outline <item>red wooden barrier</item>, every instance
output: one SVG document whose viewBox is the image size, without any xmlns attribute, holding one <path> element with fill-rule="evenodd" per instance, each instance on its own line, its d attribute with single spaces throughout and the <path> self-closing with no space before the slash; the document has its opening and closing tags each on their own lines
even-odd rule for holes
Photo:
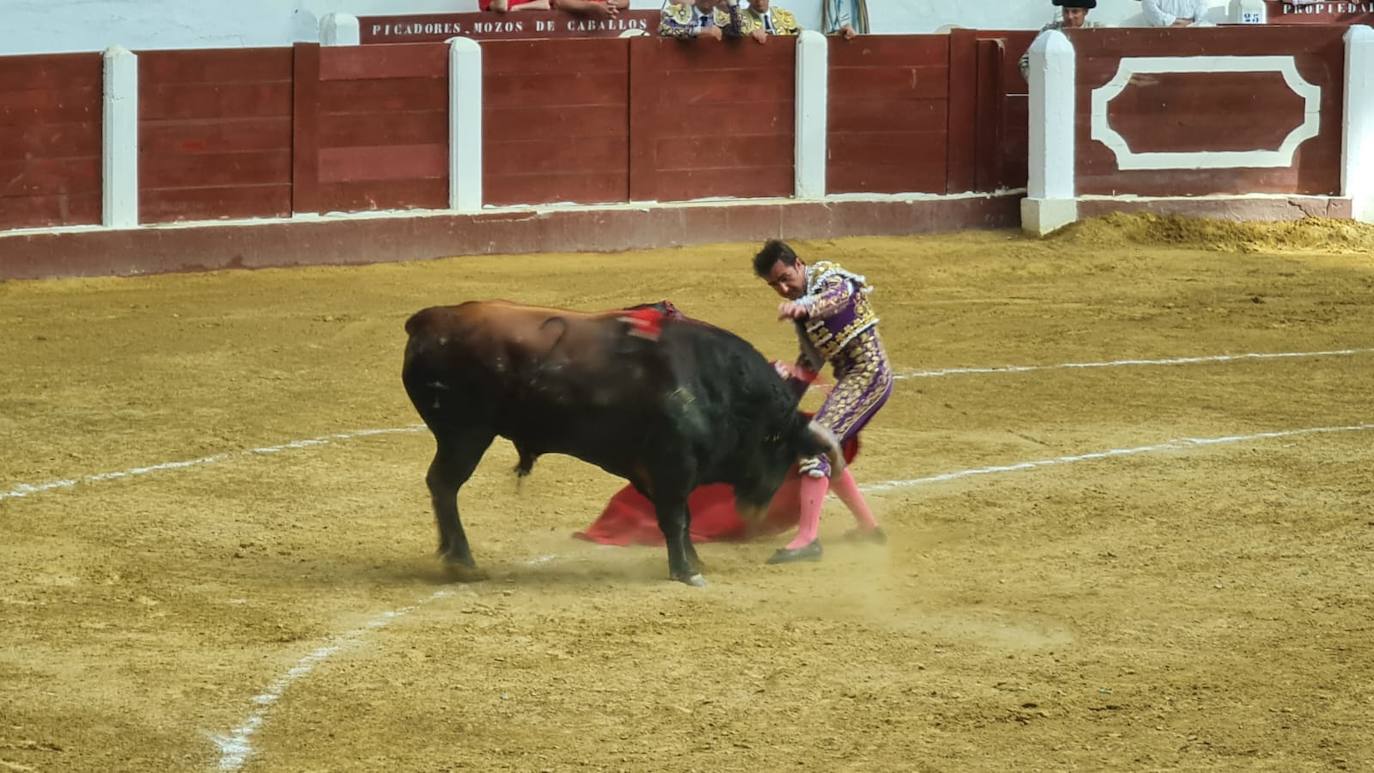
<svg viewBox="0 0 1374 773">
<path fill-rule="evenodd" d="M 950 37 L 942 36 L 867 36 L 848 41 L 833 37 L 829 41 L 829 81 L 827 191 L 834 193 L 865 192 L 893 193 L 906 192 L 945 193 L 948 173 L 949 111 L 951 95 Z"/>
<path fill-rule="evenodd" d="M 1340 186 L 1344 48 L 1342 27 L 1244 27 L 1194 32 L 1144 29 L 1074 31 L 1069 35 L 1077 53 L 1077 187 L 1080 194 L 1126 194 L 1167 196 L 1253 193 L 1338 194 Z M 1305 120 L 1303 98 L 1290 87 L 1274 63 L 1290 63 L 1302 79 L 1320 90 L 1318 134 L 1299 145 L 1290 165 L 1265 167 L 1236 162 L 1217 169 L 1191 162 L 1155 169 L 1122 168 L 1120 159 L 1104 142 L 1093 139 L 1093 93 L 1115 78 L 1124 57 L 1171 57 L 1168 67 L 1198 72 L 1157 71 L 1134 75 L 1098 119 L 1124 138 L 1132 154 L 1275 151 Z M 1226 72 L 1219 66 L 1226 57 L 1272 57 L 1262 61 L 1251 59 L 1256 72 Z M 1206 163 L 1217 163 L 1214 156 L 1189 155 Z"/>
<path fill-rule="evenodd" d="M 300 212 L 448 206 L 448 45 L 439 43 L 356 47 L 155 51 L 140 54 L 140 214 L 142 222 L 239 217 L 278 217 Z M 796 43 L 788 39 L 685 43 L 648 37 L 610 40 L 495 41 L 484 44 L 484 190 L 487 204 L 781 197 L 793 195 Z M 880 36 L 831 41 L 828 181 L 830 192 L 956 192 L 1014 186 L 1024 179 L 1024 95 L 1015 61 L 1032 33 L 959 32 L 951 36 Z M 100 56 L 90 55 L 0 58 L 0 173 L 6 172 L 0 226 L 99 222 Z"/>
<path fill-rule="evenodd" d="M 776 37 L 763 46 L 749 40 L 717 42 L 703 39 L 687 43 L 651 37 L 630 38 L 630 196 L 632 200 L 683 200 L 706 197 L 788 197 L 794 192 L 794 163 L 795 41 Z"/>
<path fill-rule="evenodd" d="M 483 107 L 483 187 L 485 203 L 496 205 L 560 202 L 615 202 L 629 199 L 629 41 L 615 40 L 550 40 L 534 42 L 503 41 L 483 43 L 484 96 Z"/>
<path fill-rule="evenodd" d="M 101 219 L 102 56 L 96 53 L 0 57 L 0 228 L 11 228 L 98 223 Z"/>
<path fill-rule="evenodd" d="M 292 62 L 290 49 L 224 49 L 141 52 L 139 58 L 139 177 L 141 222 L 250 217 L 283 217 L 291 214 Z"/>
<path fill-rule="evenodd" d="M 443 43 L 322 48 L 315 44 L 296 44 L 295 53 L 293 153 L 294 212 L 309 212 L 448 207 L 448 46 Z"/>
<path fill-rule="evenodd" d="M 950 33 L 950 93 L 948 179 L 944 192 L 991 191 L 1025 186 L 1028 148 L 1028 86 L 1019 71 L 1019 60 L 1036 35 L 1028 31 L 955 30 Z"/>
</svg>

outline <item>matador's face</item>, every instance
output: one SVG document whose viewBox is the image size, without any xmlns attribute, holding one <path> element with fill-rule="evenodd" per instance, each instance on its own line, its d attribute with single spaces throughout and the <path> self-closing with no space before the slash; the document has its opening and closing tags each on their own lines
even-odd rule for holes
<svg viewBox="0 0 1374 773">
<path fill-rule="evenodd" d="M 805 265 L 800 259 L 790 266 L 778 259 L 764 279 L 766 283 L 782 297 L 792 300 L 800 298 L 805 294 L 806 286 Z"/>
</svg>

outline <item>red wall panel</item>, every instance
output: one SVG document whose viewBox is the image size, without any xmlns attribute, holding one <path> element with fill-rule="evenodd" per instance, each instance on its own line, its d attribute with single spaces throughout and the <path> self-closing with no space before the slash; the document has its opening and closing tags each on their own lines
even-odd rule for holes
<svg viewBox="0 0 1374 773">
<path fill-rule="evenodd" d="M 828 154 L 827 189 L 833 193 L 864 192 L 890 193 L 907 192 L 943 193 L 946 189 L 949 94 L 949 36 L 871 36 L 848 41 L 831 37 L 829 56 Z"/>
<path fill-rule="evenodd" d="M 213 49 L 143 52 L 139 54 L 139 158 L 140 220 L 146 222 L 253 217 L 285 217 L 291 213 L 292 62 L 290 49 Z"/>
<path fill-rule="evenodd" d="M 622 39 L 494 41 L 482 43 L 484 71 L 483 142 L 483 182 L 485 203 L 496 205 L 574 202 L 585 203 L 627 201 L 629 196 L 629 41 Z"/>
<path fill-rule="evenodd" d="M 1079 194 L 1165 196 L 1258 193 L 1333 195 L 1339 192 L 1344 79 L 1344 31 L 1341 27 L 1252 27 L 1183 31 L 1183 35 L 1148 29 L 1075 31 L 1070 36 L 1077 52 L 1077 185 Z M 1112 149 L 1091 137 L 1092 92 L 1114 79 L 1122 57 L 1164 57 L 1291 56 L 1301 77 L 1321 89 L 1319 134 L 1300 145 L 1290 166 L 1208 169 L 1121 170 Z M 1302 103 L 1278 75 L 1206 72 L 1193 74 L 1138 75 L 1108 106 L 1109 125 L 1123 135 L 1134 152 L 1272 149 L 1288 129 L 1301 123 Z"/>
<path fill-rule="evenodd" d="M 447 208 L 449 199 L 448 166 L 449 47 L 443 43 L 348 47 L 297 46 L 295 154 L 295 211 L 345 211 L 416 208 Z"/>
<path fill-rule="evenodd" d="M 721 42 L 704 40 L 686 42 L 648 37 L 630 38 L 630 199 L 668 201 L 715 197 L 789 197 L 794 191 L 795 41 L 775 37 L 763 46 L 750 40 Z"/>
<path fill-rule="evenodd" d="M 1028 159 L 1028 85 L 1019 72 L 1019 61 L 1037 33 L 1030 31 L 953 30 L 950 35 L 950 112 L 947 193 L 955 193 L 1025 187 Z"/>
<path fill-rule="evenodd" d="M 98 223 L 101 219 L 101 182 L 102 58 L 100 54 L 61 54 L 0 57 L 0 229 Z"/>
</svg>

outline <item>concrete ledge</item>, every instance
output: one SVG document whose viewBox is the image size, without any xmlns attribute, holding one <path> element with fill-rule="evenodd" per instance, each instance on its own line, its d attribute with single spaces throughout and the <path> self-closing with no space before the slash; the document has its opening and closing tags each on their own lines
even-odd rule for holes
<svg viewBox="0 0 1374 773">
<path fill-rule="evenodd" d="M 1118 212 L 1130 213 L 1147 212 L 1163 215 L 1177 215 L 1238 221 L 1285 221 L 1313 217 L 1348 219 L 1352 217 L 1351 200 L 1347 198 L 1310 196 L 1255 196 L 1257 197 L 1213 198 L 1180 197 L 1174 198 L 1102 199 L 1084 197 L 1078 200 L 1078 217 L 1083 218 L 1096 217 Z"/>
<path fill-rule="evenodd" d="M 1077 199 L 1058 199 L 1026 198 L 1021 201 L 1020 207 L 1022 231 L 1042 236 L 1076 221 L 1080 215 Z"/>
<path fill-rule="evenodd" d="M 146 274 L 162 272 L 332 264 L 359 264 L 481 254 L 602 251 L 779 238 L 797 239 L 921 233 L 978 228 L 1014 228 L 1018 222 L 1019 193 L 1006 195 L 856 200 L 693 203 L 676 205 L 553 208 L 461 214 L 418 213 L 156 226 L 119 230 L 93 228 L 0 235 L 0 279 Z"/>
</svg>

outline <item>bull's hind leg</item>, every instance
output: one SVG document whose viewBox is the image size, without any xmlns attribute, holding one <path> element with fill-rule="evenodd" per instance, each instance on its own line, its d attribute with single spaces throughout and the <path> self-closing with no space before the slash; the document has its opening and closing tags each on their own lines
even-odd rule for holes
<svg viewBox="0 0 1374 773">
<path fill-rule="evenodd" d="M 486 430 L 466 429 L 458 433 L 441 437 L 437 435 L 438 447 L 426 478 L 430 492 L 439 535 L 439 553 L 446 563 L 468 569 L 476 568 L 460 518 L 457 500 L 458 491 L 470 477 L 481 458 L 494 439 L 494 433 Z"/>
</svg>

